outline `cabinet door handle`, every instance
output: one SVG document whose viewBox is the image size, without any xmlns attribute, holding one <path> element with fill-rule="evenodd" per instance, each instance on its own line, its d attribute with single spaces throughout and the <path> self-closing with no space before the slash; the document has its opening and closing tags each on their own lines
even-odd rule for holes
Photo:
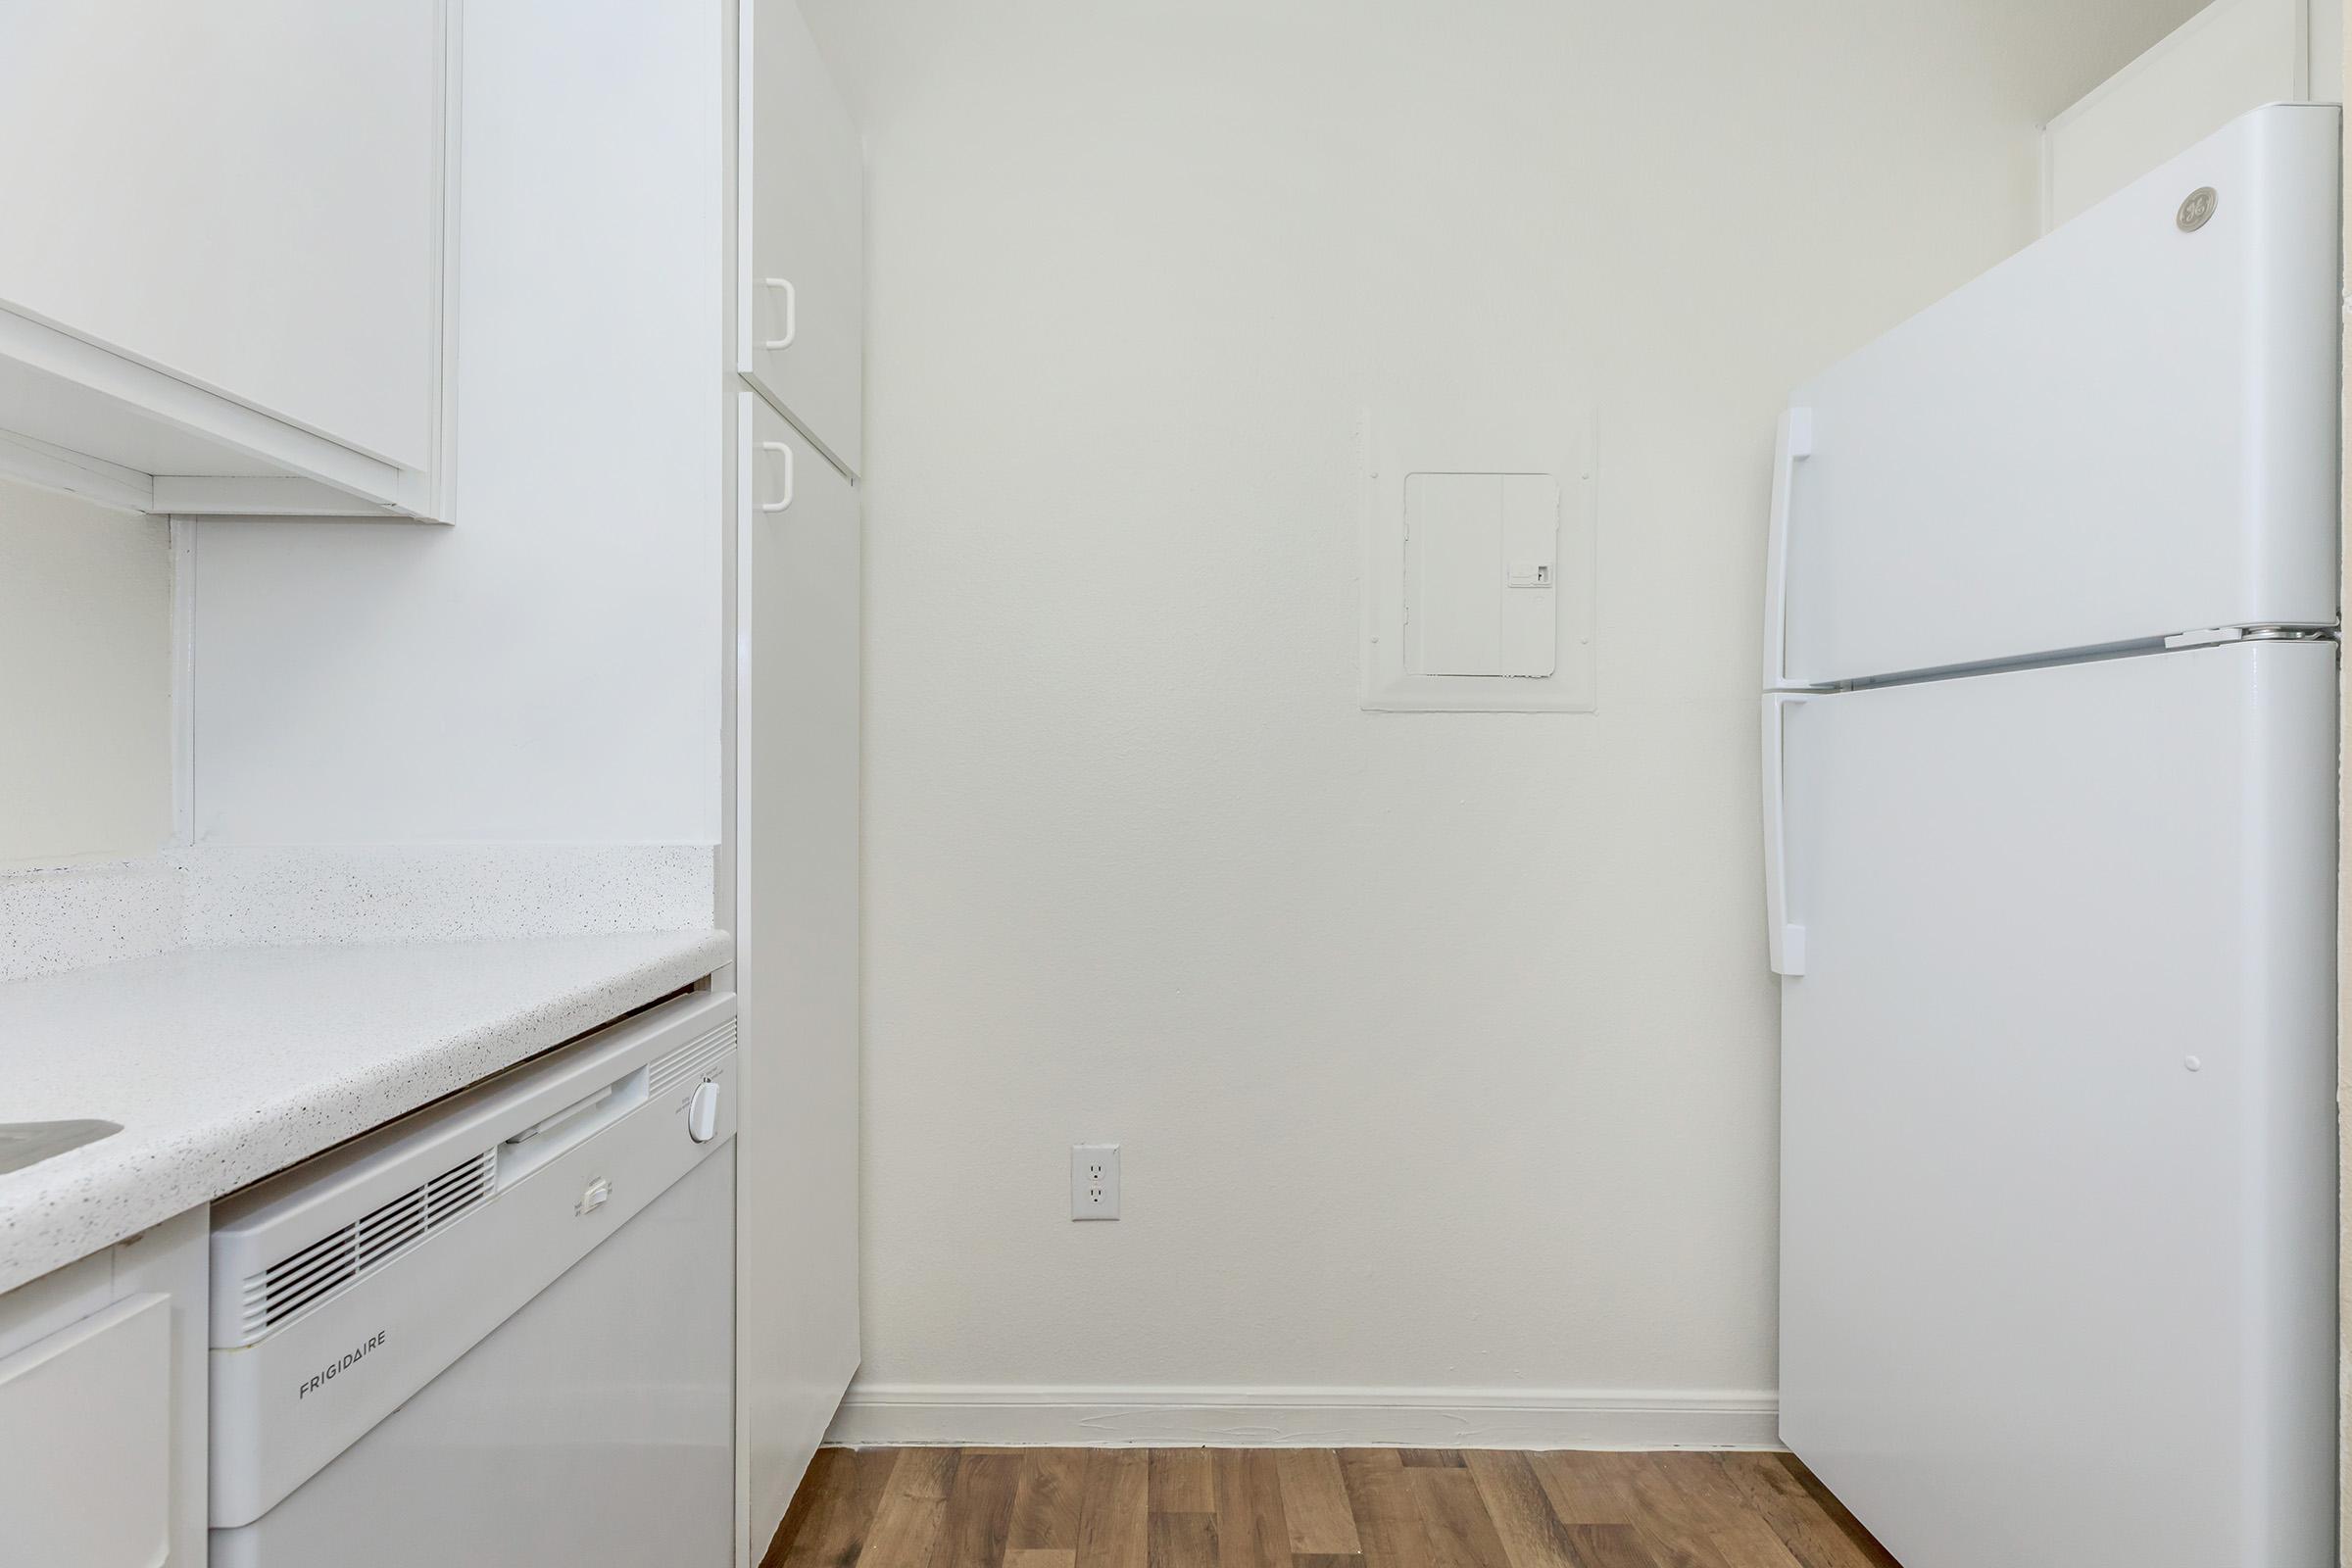
<svg viewBox="0 0 2352 1568">
<path fill-rule="evenodd" d="M 773 351 L 789 348 L 797 336 L 797 291 L 790 279 L 781 277 L 767 277 L 762 280 L 765 287 L 782 291 L 784 298 L 784 328 L 782 337 L 762 340 L 762 348 Z"/>
<path fill-rule="evenodd" d="M 783 512 L 789 508 L 794 498 L 795 478 L 795 459 L 793 449 L 788 443 L 776 441 L 764 441 L 760 444 L 762 451 L 780 454 L 783 460 L 784 489 L 782 497 L 776 501 L 760 503 L 760 511 L 771 514 Z"/>
</svg>

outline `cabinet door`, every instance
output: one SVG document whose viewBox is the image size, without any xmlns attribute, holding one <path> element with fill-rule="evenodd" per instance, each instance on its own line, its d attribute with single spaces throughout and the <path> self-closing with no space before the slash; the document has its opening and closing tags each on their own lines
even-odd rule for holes
<svg viewBox="0 0 2352 1568">
<path fill-rule="evenodd" d="M 166 1560 L 171 1541 L 172 1353 L 172 1298 L 148 1293 L 117 1303 L 0 1361 L 0 1561 L 57 1568 L 149 1568 Z"/>
<path fill-rule="evenodd" d="M 2341 61 L 2340 14 L 2332 30 L 2325 20 L 2339 10 L 2335 0 L 2215 0 L 2049 122 L 2042 133 L 2043 228 L 2053 229 L 2189 148 L 2242 114 L 2272 102 L 2338 101 Z"/>
<path fill-rule="evenodd" d="M 738 316 L 738 369 L 815 437 L 853 473 L 861 465 L 862 151 L 858 135 L 795 0 L 744 0 L 741 21 L 741 256 Z"/>
<path fill-rule="evenodd" d="M 851 484 L 761 399 L 739 394 L 739 602 L 737 963 L 741 1036 L 739 1373 L 748 1419 L 754 1545 L 769 1541 L 858 1362 L 859 747 L 860 540 L 858 496 Z"/>
<path fill-rule="evenodd" d="M 422 469 L 432 457 L 440 338 L 444 0 L 81 0 L 9 6 L 0 24 L 0 305 L 400 466 Z"/>
</svg>

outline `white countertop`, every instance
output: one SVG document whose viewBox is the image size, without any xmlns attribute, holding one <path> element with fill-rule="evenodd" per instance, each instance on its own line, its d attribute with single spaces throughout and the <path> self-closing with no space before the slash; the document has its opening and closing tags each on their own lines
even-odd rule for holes
<svg viewBox="0 0 2352 1568">
<path fill-rule="evenodd" d="M 393 945 L 324 945 L 191 949 L 0 985 L 0 1121 L 100 1118 L 122 1124 L 120 1133 L 0 1178 L 0 1292 L 10 1289 L 414 1109 L 701 978 L 732 959 L 727 932 L 701 930 Z"/>
</svg>

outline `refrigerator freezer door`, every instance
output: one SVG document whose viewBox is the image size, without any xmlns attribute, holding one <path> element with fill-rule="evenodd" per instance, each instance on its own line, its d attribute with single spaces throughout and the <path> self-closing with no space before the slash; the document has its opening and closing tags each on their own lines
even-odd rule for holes
<svg viewBox="0 0 2352 1568">
<path fill-rule="evenodd" d="M 1814 684 L 2104 646 L 2222 625 L 2332 623 L 2336 613 L 2337 108 L 2302 105 L 2261 108 L 2062 227 L 1819 377 L 1791 399 L 1810 414 L 1810 455 L 1788 461 L 1784 662 L 1766 654 L 1767 684 Z M 2209 215 L 2198 224 L 2198 191 L 2212 192 Z"/>
<path fill-rule="evenodd" d="M 1784 981 L 1782 1435 L 1909 1568 L 2321 1568 L 2332 1562 L 2334 1376 L 2333 971 L 2335 648 L 2269 641 L 1813 697 L 1783 710 L 1790 915 L 1808 930 L 1807 972 Z"/>
</svg>

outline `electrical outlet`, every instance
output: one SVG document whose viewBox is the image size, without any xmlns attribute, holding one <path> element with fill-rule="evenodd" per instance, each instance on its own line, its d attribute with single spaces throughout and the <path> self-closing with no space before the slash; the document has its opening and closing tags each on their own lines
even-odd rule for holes
<svg viewBox="0 0 2352 1568">
<path fill-rule="evenodd" d="M 1084 1144 L 1071 1147 L 1071 1219 L 1076 1220 L 1117 1220 L 1120 1216 L 1120 1150 L 1117 1144 Z"/>
</svg>

